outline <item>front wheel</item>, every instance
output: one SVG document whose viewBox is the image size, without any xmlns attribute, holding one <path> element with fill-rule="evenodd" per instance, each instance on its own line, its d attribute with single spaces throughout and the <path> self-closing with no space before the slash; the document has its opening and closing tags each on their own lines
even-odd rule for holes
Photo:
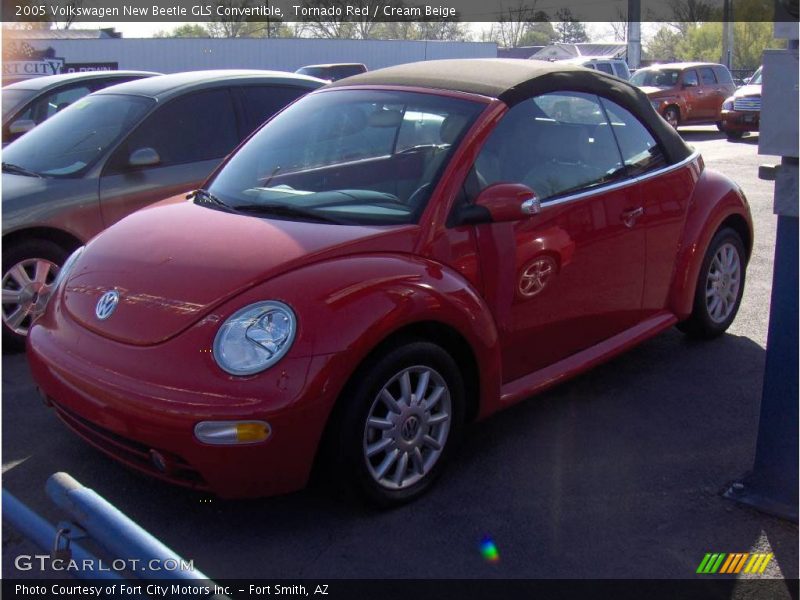
<svg viewBox="0 0 800 600">
<path fill-rule="evenodd" d="M 740 131 L 726 131 L 725 134 L 726 132 L 727 139 L 733 141 L 742 139 L 744 135 L 744 133 Z"/>
<path fill-rule="evenodd" d="M 674 107 L 668 107 L 665 111 L 663 117 L 669 124 L 673 129 L 677 130 L 680 122 L 680 117 L 678 109 Z"/>
<path fill-rule="evenodd" d="M 439 346 L 425 341 L 416 341 L 394 347 L 360 371 L 361 378 L 341 400 L 346 403 L 339 439 L 343 453 L 345 475 L 368 500 L 382 507 L 399 505 L 416 499 L 430 487 L 442 470 L 460 434 L 464 411 L 464 387 L 460 371 L 451 356 Z"/>
<path fill-rule="evenodd" d="M 67 252 L 57 244 L 46 240 L 25 240 L 4 251 L 2 259 L 2 312 L 4 349 L 14 351 L 23 351 L 28 331 L 34 319 L 42 312 L 59 269 L 67 257 Z"/>
<path fill-rule="evenodd" d="M 733 321 L 738 311 L 743 293 L 745 277 L 746 256 L 743 241 L 737 232 L 729 228 L 724 228 L 716 233 L 709 246 L 702 264 L 696 288 L 693 310 L 690 318 L 678 325 L 680 329 L 691 336 L 699 338 L 713 338 L 725 332 Z"/>
</svg>

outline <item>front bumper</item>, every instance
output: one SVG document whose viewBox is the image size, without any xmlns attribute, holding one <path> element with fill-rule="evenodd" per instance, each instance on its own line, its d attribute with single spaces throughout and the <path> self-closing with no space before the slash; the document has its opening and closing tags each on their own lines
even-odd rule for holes
<svg viewBox="0 0 800 600">
<path fill-rule="evenodd" d="M 746 111 L 722 110 L 720 119 L 721 125 L 721 129 L 726 132 L 728 131 L 739 132 L 755 132 L 759 131 L 760 112 L 756 111 Z"/>
<path fill-rule="evenodd" d="M 211 492 L 223 497 L 254 497 L 290 492 L 306 486 L 321 435 L 337 392 L 336 355 L 292 358 L 291 354 L 269 370 L 246 378 L 230 376 L 217 367 L 207 347 L 216 327 L 203 321 L 168 342 L 143 348 L 114 342 L 81 328 L 57 307 L 38 320 L 28 335 L 28 357 L 33 377 L 61 420 L 88 442 L 115 459 L 136 470 L 173 483 Z M 272 434 L 266 441 L 253 444 L 220 446 L 200 443 L 193 435 L 194 426 L 202 420 L 264 420 L 271 424 Z M 151 459 L 153 450 L 166 459 L 167 471 L 158 470 Z"/>
</svg>

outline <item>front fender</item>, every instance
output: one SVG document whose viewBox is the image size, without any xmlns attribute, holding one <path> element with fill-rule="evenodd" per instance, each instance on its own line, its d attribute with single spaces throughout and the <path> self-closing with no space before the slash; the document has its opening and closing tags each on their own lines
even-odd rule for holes
<svg viewBox="0 0 800 600">
<path fill-rule="evenodd" d="M 325 369 L 333 379 L 325 384 L 326 391 L 335 390 L 337 395 L 363 360 L 387 337 L 409 325 L 432 322 L 449 327 L 467 341 L 480 369 L 479 416 L 496 410 L 500 395 L 501 369 L 498 335 L 492 315 L 481 297 L 462 276 L 446 266 L 417 256 L 376 253 L 337 258 L 309 265 L 279 276 L 245 293 L 236 303 L 239 307 L 261 299 L 276 299 L 290 304 L 298 317 L 298 330 L 294 346 L 287 356 L 330 356 L 337 366 L 333 375 L 331 369 Z"/>
<path fill-rule="evenodd" d="M 671 311 L 681 320 L 686 318 L 691 314 L 698 277 L 706 251 L 713 237 L 724 221 L 733 216 L 741 217 L 747 227 L 749 240 L 744 240 L 748 254 L 752 245 L 753 234 L 752 221 L 749 206 L 741 188 L 733 181 L 721 174 L 706 168 L 701 174 L 697 182 L 689 205 L 685 227 L 678 251 L 669 304 Z"/>
</svg>

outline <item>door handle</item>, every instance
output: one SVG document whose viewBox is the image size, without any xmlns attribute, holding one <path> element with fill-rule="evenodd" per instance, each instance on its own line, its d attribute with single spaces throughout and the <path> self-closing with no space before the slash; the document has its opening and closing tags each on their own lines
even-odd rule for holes
<svg viewBox="0 0 800 600">
<path fill-rule="evenodd" d="M 624 211 L 621 215 L 621 219 L 624 225 L 629 228 L 632 228 L 635 224 L 638 218 L 644 214 L 644 207 L 637 207 L 637 208 Z"/>
</svg>

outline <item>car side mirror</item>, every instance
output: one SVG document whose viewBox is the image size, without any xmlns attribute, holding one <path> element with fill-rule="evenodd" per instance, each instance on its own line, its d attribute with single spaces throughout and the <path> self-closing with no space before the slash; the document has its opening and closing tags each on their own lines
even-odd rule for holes
<svg viewBox="0 0 800 600">
<path fill-rule="evenodd" d="M 130 154 L 128 164 L 133 167 L 140 167 L 153 166 L 159 164 L 161 161 L 159 154 L 153 147 L 145 147 L 144 148 L 140 148 L 134 151 Z"/>
<path fill-rule="evenodd" d="M 683 88 L 697 87 L 698 84 L 694 82 L 684 82 L 682 85 Z"/>
<path fill-rule="evenodd" d="M 13 135 L 20 135 L 28 132 L 33 129 L 36 125 L 35 121 L 28 119 L 20 119 L 13 122 L 9 125 L 9 133 Z"/>
<path fill-rule="evenodd" d="M 459 221 L 463 224 L 476 224 L 480 223 L 517 221 L 532 215 L 538 214 L 541 210 L 541 204 L 533 191 L 525 185 L 516 183 L 498 183 L 489 186 L 480 193 L 473 204 L 467 206 L 462 209 Z"/>
</svg>

